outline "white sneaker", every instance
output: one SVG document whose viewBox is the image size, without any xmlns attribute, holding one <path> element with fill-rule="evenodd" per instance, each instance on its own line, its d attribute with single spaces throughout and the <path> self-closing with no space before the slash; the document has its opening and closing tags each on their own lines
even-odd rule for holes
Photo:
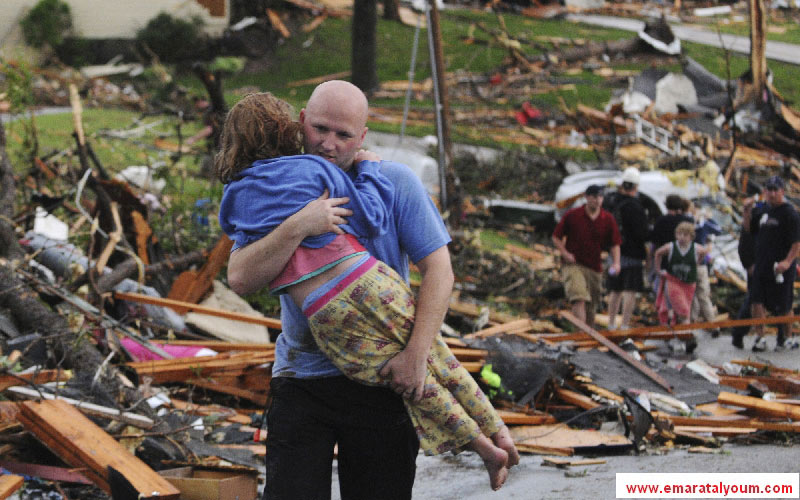
<svg viewBox="0 0 800 500">
<path fill-rule="evenodd" d="M 762 337 L 758 337 L 752 347 L 752 351 L 755 352 L 762 352 L 766 351 L 767 347 L 766 340 Z"/>
<path fill-rule="evenodd" d="M 795 337 L 790 337 L 784 341 L 784 343 L 780 345 L 776 345 L 776 351 L 791 350 L 800 348 L 800 341 Z"/>
</svg>

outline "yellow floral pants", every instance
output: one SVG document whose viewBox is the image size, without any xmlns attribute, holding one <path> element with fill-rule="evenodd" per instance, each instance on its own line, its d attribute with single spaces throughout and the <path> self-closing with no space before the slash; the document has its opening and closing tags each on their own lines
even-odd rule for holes
<svg viewBox="0 0 800 500">
<path fill-rule="evenodd" d="M 304 309 L 312 332 L 319 347 L 345 375 L 355 381 L 369 385 L 382 386 L 389 382 L 378 374 L 385 363 L 405 347 L 412 330 L 415 313 L 415 302 L 413 293 L 405 282 L 391 267 L 371 257 L 328 292 Z M 404 400 L 420 441 L 420 445 L 427 455 L 459 450 L 482 433 L 490 437 L 504 424 L 469 372 L 460 363 L 438 333 L 427 358 L 428 369 L 421 402 Z"/>
</svg>

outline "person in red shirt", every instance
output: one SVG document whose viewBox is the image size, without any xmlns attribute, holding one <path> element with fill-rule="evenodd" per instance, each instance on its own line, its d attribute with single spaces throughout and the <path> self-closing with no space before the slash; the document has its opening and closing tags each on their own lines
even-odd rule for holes
<svg viewBox="0 0 800 500">
<path fill-rule="evenodd" d="M 620 272 L 620 254 L 621 236 L 614 216 L 606 210 L 602 209 L 603 195 L 603 187 L 598 185 L 590 185 L 584 192 L 586 203 L 565 213 L 554 230 L 552 240 L 561 255 L 563 267 L 562 272 L 566 297 L 570 301 L 572 313 L 592 327 L 597 307 L 601 300 L 602 288 L 602 251 L 609 249 L 613 261 L 608 273 L 615 275 Z"/>
</svg>

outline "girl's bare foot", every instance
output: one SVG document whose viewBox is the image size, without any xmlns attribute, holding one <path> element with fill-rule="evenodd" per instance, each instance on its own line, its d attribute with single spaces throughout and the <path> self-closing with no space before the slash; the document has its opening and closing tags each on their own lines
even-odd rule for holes
<svg viewBox="0 0 800 500">
<path fill-rule="evenodd" d="M 484 462 L 490 477 L 490 484 L 493 490 L 496 491 L 502 487 L 507 478 L 509 470 L 505 465 L 509 455 L 503 450 L 495 447 L 495 456 L 491 459 L 484 458 Z"/>
<path fill-rule="evenodd" d="M 500 430 L 490 437 L 494 445 L 506 451 L 508 455 L 507 467 L 511 467 L 519 463 L 520 457 L 517 449 L 516 448 L 507 426 L 503 425 Z"/>
<path fill-rule="evenodd" d="M 508 470 L 506 466 L 509 456 L 506 451 L 494 445 L 490 439 L 483 435 L 480 435 L 469 444 L 468 447 L 479 454 L 485 465 L 490 477 L 490 484 L 493 490 L 497 490 L 501 488 L 508 476 Z"/>
</svg>

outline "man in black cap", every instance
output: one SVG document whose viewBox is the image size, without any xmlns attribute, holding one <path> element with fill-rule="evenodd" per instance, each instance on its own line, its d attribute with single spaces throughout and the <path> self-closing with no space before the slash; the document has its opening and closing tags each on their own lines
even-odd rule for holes
<svg viewBox="0 0 800 500">
<path fill-rule="evenodd" d="M 796 258 L 800 252 L 800 217 L 795 209 L 784 197 L 784 182 L 779 176 L 769 177 L 765 185 L 766 206 L 760 211 L 753 211 L 753 198 L 745 202 L 743 216 L 743 229 L 749 229 L 755 239 L 755 262 L 752 276 L 753 282 L 749 292 L 753 318 L 765 318 L 767 309 L 776 316 L 787 315 L 791 310 L 793 295 L 793 285 L 796 275 Z M 787 332 L 791 332 L 788 324 L 779 324 L 776 350 L 798 347 L 794 337 L 787 342 Z M 753 346 L 753 351 L 765 351 L 766 343 L 763 337 L 764 328 L 762 324 L 755 327 L 758 336 Z"/>
<path fill-rule="evenodd" d="M 603 188 L 598 185 L 590 185 L 585 191 L 585 205 L 570 210 L 564 214 L 553 232 L 552 239 L 562 258 L 562 277 L 567 298 L 570 302 L 572 313 L 592 327 L 596 309 L 601 300 L 602 288 L 602 251 L 609 249 L 613 262 L 608 272 L 614 275 L 620 273 L 620 250 L 621 238 L 614 215 L 602 208 Z"/>
</svg>

